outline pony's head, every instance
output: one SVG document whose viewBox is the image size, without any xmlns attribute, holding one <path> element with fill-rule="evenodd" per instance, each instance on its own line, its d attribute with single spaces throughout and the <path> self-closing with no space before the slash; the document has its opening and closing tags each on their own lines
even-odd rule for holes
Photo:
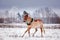
<svg viewBox="0 0 60 40">
<path fill-rule="evenodd" d="M 28 14 L 25 10 L 23 13 L 23 20 L 25 23 L 28 17 Z"/>
</svg>

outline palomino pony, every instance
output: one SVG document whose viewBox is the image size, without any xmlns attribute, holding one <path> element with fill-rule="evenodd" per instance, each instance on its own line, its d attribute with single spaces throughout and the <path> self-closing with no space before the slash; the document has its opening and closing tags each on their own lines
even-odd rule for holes
<svg viewBox="0 0 60 40">
<path fill-rule="evenodd" d="M 45 30 L 44 29 L 42 20 L 38 19 L 34 20 L 34 19 L 30 17 L 26 11 L 22 12 L 24 13 L 23 18 L 24 22 L 27 22 L 27 27 L 28 25 L 27 29 L 22 36 L 23 37 L 27 31 L 30 37 L 30 30 L 31 28 L 35 28 L 35 32 L 33 33 L 33 37 L 34 35 L 37 31 L 38 26 L 41 31 L 41 37 L 43 37 L 42 31 L 43 32 L 45 33 Z"/>
</svg>

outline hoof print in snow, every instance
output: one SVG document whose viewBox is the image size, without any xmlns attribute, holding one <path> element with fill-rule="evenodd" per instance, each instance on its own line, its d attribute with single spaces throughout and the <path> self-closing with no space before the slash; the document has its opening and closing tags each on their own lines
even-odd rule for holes
<svg viewBox="0 0 60 40">
<path fill-rule="evenodd" d="M 9 37 L 18 37 L 18 35 L 9 35 Z"/>
</svg>

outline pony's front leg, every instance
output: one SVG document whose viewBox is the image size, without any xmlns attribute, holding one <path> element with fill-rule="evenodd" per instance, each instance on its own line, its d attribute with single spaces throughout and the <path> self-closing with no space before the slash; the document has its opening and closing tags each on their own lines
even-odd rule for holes
<svg viewBox="0 0 60 40">
<path fill-rule="evenodd" d="M 32 36 L 34 37 L 34 35 L 37 31 L 37 28 L 35 28 L 35 31 Z"/>
<path fill-rule="evenodd" d="M 22 36 L 23 38 L 25 34 L 28 30 L 26 30 Z"/>
<path fill-rule="evenodd" d="M 31 29 L 30 27 L 28 31 L 29 36 L 30 38 L 30 29 Z"/>
<path fill-rule="evenodd" d="M 26 30 L 22 36 L 23 38 L 25 34 L 28 30 L 29 37 L 30 35 L 30 31 L 31 27 L 27 27 L 29 28 Z"/>
</svg>

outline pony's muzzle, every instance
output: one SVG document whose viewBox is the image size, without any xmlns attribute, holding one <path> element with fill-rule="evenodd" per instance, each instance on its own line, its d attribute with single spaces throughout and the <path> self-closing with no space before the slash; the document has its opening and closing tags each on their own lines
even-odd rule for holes
<svg viewBox="0 0 60 40">
<path fill-rule="evenodd" d="M 22 21 L 25 22 L 27 21 Z"/>
</svg>

